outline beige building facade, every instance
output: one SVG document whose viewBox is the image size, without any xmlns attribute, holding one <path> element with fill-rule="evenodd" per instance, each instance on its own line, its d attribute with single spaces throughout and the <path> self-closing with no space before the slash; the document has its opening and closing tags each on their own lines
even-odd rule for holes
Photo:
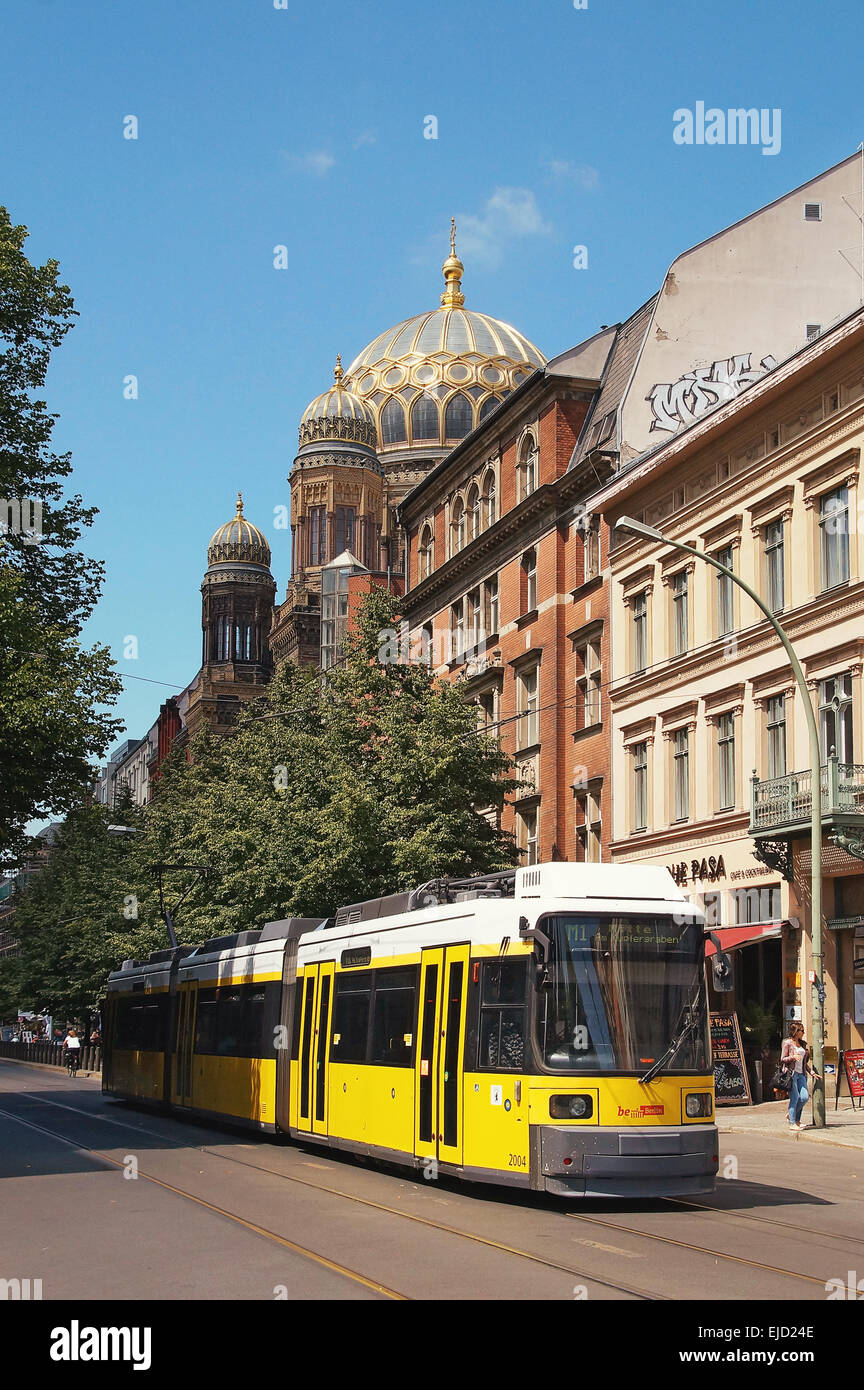
<svg viewBox="0 0 864 1390">
<path fill-rule="evenodd" d="M 786 655 L 766 618 L 744 592 L 709 565 L 671 547 L 612 530 L 610 557 L 613 861 L 665 864 L 735 950 L 735 1006 L 743 1020 L 770 1009 L 783 1024 L 796 1015 L 811 1029 L 812 927 L 809 910 L 810 755 L 804 709 Z M 864 311 L 859 310 L 660 449 L 618 475 L 590 501 L 612 528 L 621 516 L 630 516 L 718 560 L 758 592 L 783 624 L 804 669 L 819 726 L 823 764 L 825 1058 L 836 1066 L 837 1050 L 864 1046 L 864 496 L 859 468 L 864 432 Z"/>
</svg>

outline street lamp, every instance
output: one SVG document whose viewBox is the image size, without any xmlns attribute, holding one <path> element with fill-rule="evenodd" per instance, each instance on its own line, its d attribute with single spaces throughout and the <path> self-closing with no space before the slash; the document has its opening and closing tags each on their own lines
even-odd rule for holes
<svg viewBox="0 0 864 1390">
<path fill-rule="evenodd" d="M 736 574 L 713 557 L 688 545 L 671 539 L 659 531 L 625 515 L 614 523 L 614 529 L 628 532 L 671 547 L 703 560 L 735 583 L 753 600 L 772 626 L 787 654 L 803 702 L 809 737 L 811 769 L 811 906 L 812 928 L 811 949 L 816 987 L 811 997 L 813 1029 L 813 1065 L 819 1076 L 823 1076 L 823 1012 L 822 863 L 822 822 L 821 759 L 818 730 L 811 699 L 803 671 L 788 636 L 774 614 L 756 592 Z M 824 1128 L 826 1124 L 824 1084 L 813 1088 L 813 1119 L 815 1128 Z"/>
</svg>

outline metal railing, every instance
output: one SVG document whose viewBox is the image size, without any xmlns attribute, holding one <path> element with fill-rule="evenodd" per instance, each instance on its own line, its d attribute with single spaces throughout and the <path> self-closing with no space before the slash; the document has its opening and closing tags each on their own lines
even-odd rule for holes
<svg viewBox="0 0 864 1390">
<path fill-rule="evenodd" d="M 0 1057 L 23 1062 L 32 1062 L 64 1068 L 67 1062 L 62 1047 L 51 1042 L 17 1043 L 11 1042 L 0 1042 Z M 80 1047 L 80 1072 L 101 1072 L 101 1045 L 88 1045 Z"/>
<path fill-rule="evenodd" d="M 811 812 L 812 774 L 810 768 L 763 781 L 754 771 L 751 781 L 751 832 L 779 830 L 784 827 L 809 824 Z M 864 765 L 840 763 L 835 754 L 821 768 L 821 787 L 823 820 L 839 814 L 864 816 Z"/>
</svg>

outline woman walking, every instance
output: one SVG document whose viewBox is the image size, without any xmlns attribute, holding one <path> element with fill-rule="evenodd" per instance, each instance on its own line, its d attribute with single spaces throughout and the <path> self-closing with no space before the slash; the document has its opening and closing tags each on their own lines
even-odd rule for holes
<svg viewBox="0 0 864 1390">
<path fill-rule="evenodd" d="M 808 1078 L 821 1079 L 811 1066 L 810 1053 L 805 1041 L 803 1025 L 799 1022 L 794 1022 L 790 1025 L 788 1037 L 784 1040 L 781 1055 L 781 1065 L 793 1066 L 789 1099 L 788 1121 L 790 1129 L 801 1130 L 801 1115 L 809 1097 L 807 1082 Z"/>
</svg>

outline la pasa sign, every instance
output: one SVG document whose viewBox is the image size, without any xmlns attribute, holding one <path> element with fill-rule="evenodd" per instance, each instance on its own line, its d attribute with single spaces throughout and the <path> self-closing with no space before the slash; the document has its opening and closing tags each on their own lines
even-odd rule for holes
<svg viewBox="0 0 864 1390">
<path fill-rule="evenodd" d="M 688 865 L 687 860 L 666 866 L 678 886 L 697 880 L 715 882 L 726 876 L 724 856 L 709 856 L 701 859 L 693 858 Z"/>
</svg>

